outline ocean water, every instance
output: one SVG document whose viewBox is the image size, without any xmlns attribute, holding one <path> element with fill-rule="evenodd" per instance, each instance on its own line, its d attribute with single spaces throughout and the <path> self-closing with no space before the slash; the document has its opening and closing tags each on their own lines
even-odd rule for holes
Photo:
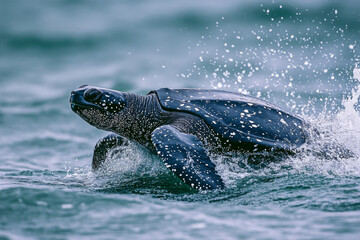
<svg viewBox="0 0 360 240">
<path fill-rule="evenodd" d="M 359 51 L 360 23 L 360 1 L 242 1 L 228 0 L 216 2 L 204 1 L 163 1 L 76 1 L 62 0 L 50 1 L 2 0 L 0 7 L 0 239 L 358 239 L 360 235 L 360 119 L 359 111 L 360 81 Z M 68 100 L 70 92 L 81 84 L 86 84 L 145 94 L 150 90 L 165 87 L 177 88 L 194 87 L 222 89 L 247 93 L 275 103 L 304 118 L 309 124 L 309 142 L 289 156 L 267 154 L 212 157 L 227 186 L 226 190 L 200 191 L 192 190 L 171 174 L 156 156 L 152 156 L 134 145 L 127 148 L 119 155 L 109 158 L 107 166 L 98 174 L 91 173 L 92 150 L 95 144 L 106 133 L 90 126 L 71 111 Z"/>
</svg>

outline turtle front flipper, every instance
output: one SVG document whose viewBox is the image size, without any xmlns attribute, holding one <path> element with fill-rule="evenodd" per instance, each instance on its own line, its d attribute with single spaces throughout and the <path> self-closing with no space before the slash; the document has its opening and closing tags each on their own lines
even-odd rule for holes
<svg viewBox="0 0 360 240">
<path fill-rule="evenodd" d="M 164 162 L 166 167 L 173 171 L 180 179 L 190 186 L 197 189 L 220 189 L 224 188 L 224 184 L 220 176 L 215 172 L 215 164 L 212 163 L 201 141 L 194 135 L 183 133 L 178 130 L 173 126 L 169 125 L 164 125 L 154 130 L 151 137 L 153 143 L 156 149 L 158 154 Z"/>
<path fill-rule="evenodd" d="M 110 133 L 98 141 L 96 145 L 95 145 L 92 163 L 92 168 L 94 171 L 98 169 L 105 161 L 108 154 L 113 148 L 123 145 L 129 141 L 121 136 L 113 133 Z"/>
</svg>

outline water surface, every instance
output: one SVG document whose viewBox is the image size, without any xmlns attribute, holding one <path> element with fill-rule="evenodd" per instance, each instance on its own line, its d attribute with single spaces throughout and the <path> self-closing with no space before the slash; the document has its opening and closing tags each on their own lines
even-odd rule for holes
<svg viewBox="0 0 360 240">
<path fill-rule="evenodd" d="M 1 1 L 0 14 L 0 181 L 0 239 L 238 239 L 357 239 L 360 233 L 360 126 L 358 103 L 360 74 L 357 65 L 359 58 L 360 14 L 358 1 L 304 1 L 296 3 L 284 1 L 241 1 L 227 0 L 215 4 L 205 0 L 197 1 L 34 1 Z M 92 148 L 105 133 L 90 126 L 72 112 L 68 103 L 69 93 L 81 84 L 87 84 L 144 94 L 153 89 L 164 87 L 180 88 L 197 87 L 223 89 L 247 93 L 275 103 L 304 118 L 310 125 L 310 141 L 292 156 L 274 156 L 278 161 L 272 162 L 260 161 L 258 165 L 248 163 L 254 156 L 242 155 L 235 157 L 213 156 L 218 168 L 228 187 L 220 191 L 199 192 L 191 189 L 175 177 L 162 165 L 160 160 L 135 146 L 128 149 L 116 159 L 109 159 L 108 168 L 96 175 L 91 172 Z"/>
</svg>

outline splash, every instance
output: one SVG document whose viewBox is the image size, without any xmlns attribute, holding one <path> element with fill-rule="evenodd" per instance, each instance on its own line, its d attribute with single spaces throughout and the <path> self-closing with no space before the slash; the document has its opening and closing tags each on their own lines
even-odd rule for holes
<svg viewBox="0 0 360 240">
<path fill-rule="evenodd" d="M 249 177 L 270 176 L 275 176 L 293 174 L 301 174 L 314 175 L 326 177 L 360 177 L 360 115 L 357 109 L 360 92 L 360 88 L 356 87 L 351 93 L 351 95 L 343 100 L 339 111 L 331 113 L 325 109 L 320 115 L 305 116 L 308 127 L 307 131 L 309 135 L 307 143 L 293 153 L 288 154 L 271 152 L 265 152 L 253 154 L 245 154 L 230 156 L 213 156 L 212 160 L 216 163 L 218 171 L 228 186 L 231 186 L 241 179 Z M 353 70 L 353 79 L 360 81 L 360 69 L 357 64 Z"/>
<path fill-rule="evenodd" d="M 189 67 L 185 73 L 179 74 L 179 77 L 193 79 L 203 83 L 202 87 L 235 91 L 255 96 L 272 102 L 299 114 L 303 113 L 307 115 L 315 113 L 329 102 L 334 102 L 338 107 L 344 93 L 348 93 L 355 87 L 349 80 L 352 76 L 351 68 L 357 60 L 351 57 L 357 48 L 350 31 L 342 22 L 343 13 L 334 8 L 329 8 L 320 16 L 316 11 L 307 9 L 294 9 L 289 5 L 284 5 L 273 3 L 262 4 L 256 10 L 263 20 L 261 23 L 252 25 L 246 27 L 230 25 L 231 19 L 224 17 L 213 25 L 205 28 L 203 36 L 194 46 L 189 47 L 194 58 L 193 65 Z M 299 27 L 294 29 L 293 24 Z"/>
<path fill-rule="evenodd" d="M 360 174 L 360 122 L 360 116 L 357 110 L 358 102 L 360 95 L 360 89 L 359 86 L 352 90 L 351 95 L 343 100 L 339 111 L 335 113 L 330 114 L 325 109 L 322 115 L 308 119 L 312 126 L 309 130 L 310 136 L 310 140 L 299 152 L 297 156 L 291 159 L 291 166 L 296 170 L 301 172 L 318 173 L 327 175 L 348 176 L 359 176 Z M 356 63 L 353 72 L 353 78 L 360 81 L 360 69 Z"/>
<path fill-rule="evenodd" d="M 86 185 L 88 189 L 97 190 L 101 190 L 115 187 L 116 188 L 123 189 L 132 188 L 132 186 L 139 185 L 141 181 L 147 182 L 156 181 L 157 176 L 168 175 L 168 171 L 157 156 L 151 154 L 138 144 L 133 142 L 132 142 L 125 146 L 119 146 L 113 149 L 109 152 L 103 165 L 95 172 L 92 171 L 90 166 L 79 167 L 73 168 L 69 167 L 65 178 L 69 181 L 75 181 L 83 185 Z"/>
<path fill-rule="evenodd" d="M 154 155 L 151 154 L 136 143 L 131 143 L 126 146 L 119 146 L 111 151 L 108 155 L 105 163 L 98 173 L 98 176 L 106 175 L 109 176 L 113 175 L 117 177 L 119 176 L 123 177 L 130 176 L 156 175 L 166 168 L 159 164 L 162 162 Z"/>
</svg>

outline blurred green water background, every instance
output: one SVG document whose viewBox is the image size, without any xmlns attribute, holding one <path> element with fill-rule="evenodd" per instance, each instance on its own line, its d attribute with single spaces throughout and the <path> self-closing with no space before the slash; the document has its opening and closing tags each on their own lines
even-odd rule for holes
<svg viewBox="0 0 360 240">
<path fill-rule="evenodd" d="M 1 0 L 0 8 L 0 239 L 229 239 L 357 239 L 360 231 L 360 167 L 358 147 L 360 143 L 360 120 L 357 110 L 357 100 L 342 100 L 356 94 L 358 82 L 354 77 L 359 51 L 358 42 L 360 34 L 360 1 L 241 1 L 228 0 L 219 2 L 199 1 L 78 1 L 63 0 L 51 1 Z M 324 132 L 305 152 L 276 163 L 257 168 L 246 165 L 247 156 L 231 159 L 217 159 L 230 186 L 224 191 L 201 193 L 190 190 L 161 166 L 159 159 L 137 149 L 132 149 L 115 164 L 112 170 L 100 176 L 93 175 L 90 170 L 91 153 L 94 145 L 105 133 L 90 126 L 70 111 L 68 100 L 70 91 L 82 84 L 86 84 L 145 94 L 150 90 L 163 87 L 193 87 L 218 88 L 249 93 L 271 101 L 299 114 Z M 312 154 L 332 140 L 353 152 L 353 157 L 345 158 L 335 149 L 330 149 L 327 157 Z"/>
</svg>

